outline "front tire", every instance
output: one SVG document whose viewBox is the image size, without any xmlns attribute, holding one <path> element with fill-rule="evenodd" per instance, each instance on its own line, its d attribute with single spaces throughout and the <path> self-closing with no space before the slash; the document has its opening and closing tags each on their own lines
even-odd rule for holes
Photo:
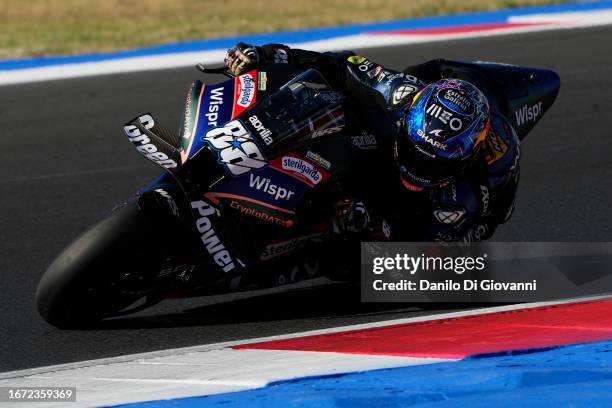
<svg viewBox="0 0 612 408">
<path fill-rule="evenodd" d="M 36 302 L 39 313 L 48 323 L 61 328 L 78 328 L 94 324 L 103 318 L 115 315 L 148 295 L 144 282 L 147 274 L 154 272 L 158 251 L 153 247 L 152 239 L 155 235 L 137 204 L 134 200 L 113 212 L 70 244 L 51 264 L 41 279 L 36 292 Z"/>
</svg>

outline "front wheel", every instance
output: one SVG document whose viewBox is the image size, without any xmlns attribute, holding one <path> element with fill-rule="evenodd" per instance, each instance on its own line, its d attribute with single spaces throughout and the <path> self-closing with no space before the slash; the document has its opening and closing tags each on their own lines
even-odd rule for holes
<svg viewBox="0 0 612 408">
<path fill-rule="evenodd" d="M 39 313 L 49 323 L 60 328 L 73 328 L 91 325 L 103 318 L 119 314 L 138 301 L 153 296 L 157 299 L 161 299 L 150 284 L 159 265 L 159 250 L 155 248 L 156 244 L 153 240 L 155 235 L 136 202 L 130 202 L 112 213 L 78 238 L 65 249 L 48 268 L 37 287 L 36 302 Z"/>
</svg>

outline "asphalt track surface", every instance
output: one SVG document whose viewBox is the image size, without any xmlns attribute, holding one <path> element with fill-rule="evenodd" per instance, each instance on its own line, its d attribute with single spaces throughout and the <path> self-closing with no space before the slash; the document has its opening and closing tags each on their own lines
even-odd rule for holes
<svg viewBox="0 0 612 408">
<path fill-rule="evenodd" d="M 218 298 L 167 301 L 148 311 L 87 331 L 61 331 L 47 325 L 36 313 L 33 301 L 37 281 L 53 258 L 68 243 L 113 206 L 159 172 L 138 155 L 122 134 L 122 123 L 148 110 L 168 126 L 178 125 L 185 94 L 191 79 L 203 77 L 194 69 L 178 69 L 153 72 L 122 74 L 0 87 L 0 371 L 247 338 L 441 312 L 468 305 L 448 305 L 360 304 L 356 289 L 347 285 L 314 287 L 262 296 L 227 296 Z M 612 142 L 609 123 L 612 119 L 611 26 L 384 48 L 362 51 L 371 59 L 396 69 L 434 58 L 487 60 L 554 69 L 562 76 L 562 87 L 558 100 L 523 145 L 522 176 L 515 215 L 509 223 L 498 230 L 495 239 L 507 241 L 609 241 L 612 234 Z M 220 78 L 204 76 L 203 80 L 214 82 Z"/>
</svg>

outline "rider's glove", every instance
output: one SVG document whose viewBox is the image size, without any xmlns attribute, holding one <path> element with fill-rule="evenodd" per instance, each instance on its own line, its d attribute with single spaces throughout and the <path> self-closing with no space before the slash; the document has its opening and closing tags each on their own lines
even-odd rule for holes
<svg viewBox="0 0 612 408">
<path fill-rule="evenodd" d="M 260 53 L 257 47 L 241 42 L 236 44 L 233 48 L 228 49 L 225 59 L 225 63 L 231 73 L 235 75 L 239 75 L 254 67 L 260 60 Z"/>
<path fill-rule="evenodd" d="M 349 232 L 350 233 L 356 233 L 364 231 L 368 226 L 370 222 L 370 217 L 365 204 L 361 201 L 347 199 L 336 202 L 335 207 L 334 232 L 339 233 Z"/>
</svg>

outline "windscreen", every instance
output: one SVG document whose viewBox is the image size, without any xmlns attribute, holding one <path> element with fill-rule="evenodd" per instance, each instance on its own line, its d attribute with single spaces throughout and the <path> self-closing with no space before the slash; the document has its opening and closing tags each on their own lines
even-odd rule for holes
<svg viewBox="0 0 612 408">
<path fill-rule="evenodd" d="M 333 90 L 319 72 L 313 69 L 309 69 L 281 87 L 278 91 L 262 101 L 256 110 L 258 114 L 269 127 L 271 132 L 274 136 L 274 145 L 281 143 L 294 142 L 301 139 L 315 137 L 341 130 L 344 126 L 344 112 L 341 105 L 344 95 Z"/>
</svg>

